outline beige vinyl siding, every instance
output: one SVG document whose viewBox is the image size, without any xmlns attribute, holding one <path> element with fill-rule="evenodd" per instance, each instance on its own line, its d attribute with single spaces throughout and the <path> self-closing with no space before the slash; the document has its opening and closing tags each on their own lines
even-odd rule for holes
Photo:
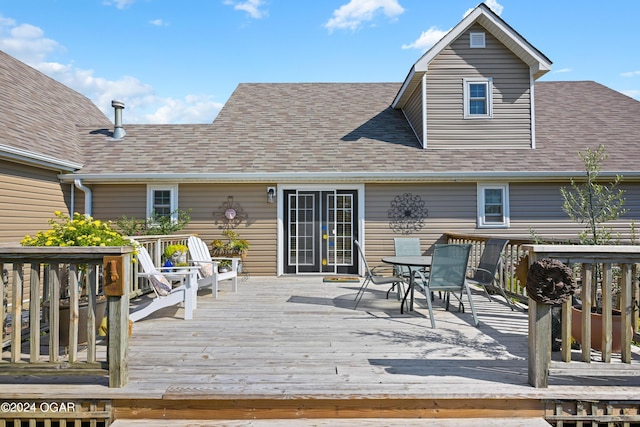
<svg viewBox="0 0 640 427">
<path fill-rule="evenodd" d="M 241 207 L 246 217 L 234 230 L 244 239 L 249 240 L 250 246 L 245 263 L 246 268 L 252 276 L 276 276 L 277 208 L 277 203 L 267 203 L 266 187 L 276 184 L 187 184 L 179 186 L 179 206 L 183 209 L 191 209 L 191 222 L 185 231 L 192 233 L 197 233 L 209 246 L 214 239 L 225 239 L 222 234 L 221 221 L 223 212 L 221 210 L 223 203 L 227 202 L 229 196 L 233 196 L 233 202 Z"/>
<path fill-rule="evenodd" d="M 510 194 L 511 226 L 509 230 L 505 230 L 508 234 L 530 236 L 529 230 L 533 229 L 541 237 L 576 240 L 580 232 L 585 229 L 585 225 L 576 223 L 569 218 L 562 208 L 564 201 L 560 191 L 561 187 L 571 188 L 569 182 L 561 183 L 514 183 L 510 185 Z M 623 183 L 619 188 L 625 190 L 625 207 L 629 211 L 616 221 L 606 225 L 613 230 L 614 237 L 619 233 L 623 243 L 628 243 L 632 237 L 631 223 L 635 218 L 636 222 L 640 216 L 640 188 L 631 184 L 627 185 Z"/>
<path fill-rule="evenodd" d="M 511 225 L 507 229 L 480 229 L 476 227 L 477 205 L 477 183 L 443 183 L 399 185 L 368 184 L 366 187 L 365 216 L 365 232 L 364 241 L 367 260 L 371 266 L 382 265 L 381 258 L 394 253 L 393 241 L 394 237 L 420 237 L 423 251 L 428 252 L 434 243 L 440 243 L 443 233 L 448 232 L 468 234 L 472 235 L 527 239 L 532 237 L 530 230 L 534 230 L 540 237 L 576 240 L 584 226 L 573 222 L 562 209 L 563 201 L 559 188 L 571 186 L 568 181 L 555 183 L 509 183 Z M 389 226 L 388 212 L 395 197 L 405 193 L 420 196 L 429 211 L 422 230 L 406 235 L 395 233 Z M 627 185 L 623 184 L 620 188 L 625 190 L 627 214 L 609 225 L 615 234 L 619 233 L 624 243 L 629 243 L 632 237 L 631 222 L 640 218 L 640 188 L 631 184 Z M 640 236 L 636 236 L 636 243 L 640 243 Z"/>
<path fill-rule="evenodd" d="M 366 185 L 365 218 L 365 233 L 364 242 L 367 260 L 372 266 L 381 265 L 381 257 L 394 254 L 393 237 L 420 237 L 423 251 L 428 251 L 442 236 L 443 232 L 455 230 L 459 232 L 471 233 L 475 232 L 476 218 L 476 183 L 457 183 L 447 184 L 439 183 L 437 184 L 405 184 L 401 185 L 371 184 Z M 422 230 L 406 235 L 395 233 L 390 227 L 390 220 L 388 214 L 392 201 L 405 193 L 410 193 L 414 196 L 420 196 L 428 212 Z"/>
<path fill-rule="evenodd" d="M 223 239 L 221 224 L 221 205 L 227 201 L 229 196 L 233 196 L 233 201 L 241 207 L 246 217 L 234 230 L 239 233 L 240 237 L 248 240 L 251 245 L 246 261 L 246 267 L 251 274 L 272 276 L 276 274 L 276 233 L 277 229 L 276 214 L 277 204 L 267 204 L 266 189 L 274 184 L 180 184 L 178 188 L 178 207 L 183 210 L 190 210 L 190 224 L 180 233 L 189 234 L 197 234 L 210 246 L 213 239 Z M 129 217 L 146 218 L 146 185 L 142 184 L 130 185 L 91 185 L 93 196 L 93 216 L 105 220 L 116 220 L 124 215 Z"/>
<path fill-rule="evenodd" d="M 406 117 L 415 133 L 418 139 L 422 144 L 424 126 L 423 121 L 423 108 L 422 85 L 418 85 L 410 97 L 403 110 Z"/>
<path fill-rule="evenodd" d="M 92 217 L 105 221 L 109 220 L 115 221 L 124 216 L 142 219 L 146 218 L 146 203 L 147 197 L 145 184 L 124 184 L 118 185 L 94 184 L 92 185 L 86 185 L 91 189 L 93 201 Z"/>
<path fill-rule="evenodd" d="M 49 228 L 48 220 L 53 217 L 53 211 L 68 212 L 68 185 L 61 185 L 57 177 L 57 172 L 0 160 L 0 180 L 2 184 L 0 188 L 0 243 L 18 243 L 27 233 L 32 235 L 39 231 Z"/>
<path fill-rule="evenodd" d="M 476 24 L 442 52 L 430 64 L 427 76 L 427 148 L 531 148 L 531 117 L 529 68 L 500 42 L 480 26 Z M 463 78 L 493 78 L 493 119 L 464 119 Z M 469 48 L 469 35 L 470 31 L 484 31 L 486 35 L 486 48 Z"/>
</svg>

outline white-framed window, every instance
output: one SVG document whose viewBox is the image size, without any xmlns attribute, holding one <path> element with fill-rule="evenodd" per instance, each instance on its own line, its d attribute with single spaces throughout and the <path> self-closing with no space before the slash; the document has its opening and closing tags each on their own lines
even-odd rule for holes
<svg viewBox="0 0 640 427">
<path fill-rule="evenodd" d="M 464 118 L 492 118 L 493 111 L 492 94 L 492 78 L 484 78 L 480 79 L 463 79 L 464 93 Z"/>
<path fill-rule="evenodd" d="M 147 185 L 147 203 L 146 210 L 147 218 L 151 218 L 155 215 L 167 216 L 171 215 L 173 220 L 177 220 L 178 198 L 178 185 Z"/>
<path fill-rule="evenodd" d="M 478 184 L 477 191 L 477 224 L 478 228 L 505 228 L 509 227 L 509 188 L 508 184 Z"/>
</svg>

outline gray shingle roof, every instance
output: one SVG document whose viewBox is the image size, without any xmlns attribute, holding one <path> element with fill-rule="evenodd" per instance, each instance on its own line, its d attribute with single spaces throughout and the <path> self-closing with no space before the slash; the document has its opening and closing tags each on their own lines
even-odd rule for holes
<svg viewBox="0 0 640 427">
<path fill-rule="evenodd" d="M 620 172 L 640 171 L 640 102 L 593 82 L 538 82 L 535 87 L 537 147 L 533 150 L 422 149 L 401 111 L 391 109 L 390 104 L 400 88 L 400 83 L 336 83 L 240 84 L 213 123 L 208 125 L 127 125 L 125 109 L 123 122 L 128 135 L 121 141 L 108 140 L 106 130 L 96 132 L 95 127 L 81 128 L 81 138 L 88 161 L 80 174 L 159 173 L 204 174 L 258 174 L 264 180 L 264 175 L 276 173 L 341 174 L 357 173 L 388 174 L 449 174 L 453 175 L 490 173 L 514 176 L 528 171 L 538 175 L 583 171 L 583 165 L 576 153 L 605 144 L 609 158 L 602 169 Z"/>
<path fill-rule="evenodd" d="M 77 142 L 78 134 L 76 125 L 109 125 L 110 121 L 89 99 L 1 51 L 0 52 L 0 115 L 2 122 L 0 129 L 0 144 L 14 148 L 48 156 L 60 160 L 83 163 Z"/>
</svg>

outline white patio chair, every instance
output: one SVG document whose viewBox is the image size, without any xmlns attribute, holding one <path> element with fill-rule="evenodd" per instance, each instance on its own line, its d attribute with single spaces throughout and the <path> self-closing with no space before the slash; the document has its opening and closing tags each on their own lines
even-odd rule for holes
<svg viewBox="0 0 640 427">
<path fill-rule="evenodd" d="M 138 248 L 137 259 L 144 272 L 137 274 L 141 277 L 145 277 L 149 280 L 155 295 L 151 302 L 143 305 L 138 309 L 130 313 L 129 319 L 134 322 L 142 319 L 160 309 L 180 304 L 184 304 L 184 319 L 189 320 L 193 318 L 193 311 L 196 307 L 197 287 L 197 279 L 188 277 L 191 275 L 195 276 L 198 268 L 190 267 L 180 267 L 180 273 L 165 267 L 157 268 L 153 263 L 151 257 L 146 249 L 142 246 Z M 182 282 L 179 286 L 173 288 L 172 283 L 173 280 Z"/>
<path fill-rule="evenodd" d="M 212 297 L 217 299 L 218 287 L 218 282 L 225 280 L 231 280 L 232 284 L 233 292 L 237 292 L 237 282 L 238 268 L 241 258 L 232 258 L 218 257 L 212 258 L 208 248 L 205 242 L 197 236 L 190 236 L 187 243 L 191 259 L 194 264 L 200 267 L 198 274 L 198 286 L 212 285 Z M 227 260 L 231 262 L 230 270 L 225 272 L 220 271 L 220 261 Z"/>
</svg>

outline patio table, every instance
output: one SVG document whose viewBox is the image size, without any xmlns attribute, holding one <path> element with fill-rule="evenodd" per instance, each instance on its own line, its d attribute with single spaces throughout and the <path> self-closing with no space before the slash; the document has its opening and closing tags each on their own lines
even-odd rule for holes
<svg viewBox="0 0 640 427">
<path fill-rule="evenodd" d="M 382 258 L 382 262 L 394 265 L 407 267 L 409 271 L 409 286 L 403 297 L 401 307 L 401 313 L 403 313 L 404 306 L 408 296 L 410 295 L 409 311 L 413 310 L 414 296 L 414 286 L 415 284 L 414 273 L 419 270 L 430 267 L 432 260 L 432 256 L 389 256 Z"/>
</svg>

